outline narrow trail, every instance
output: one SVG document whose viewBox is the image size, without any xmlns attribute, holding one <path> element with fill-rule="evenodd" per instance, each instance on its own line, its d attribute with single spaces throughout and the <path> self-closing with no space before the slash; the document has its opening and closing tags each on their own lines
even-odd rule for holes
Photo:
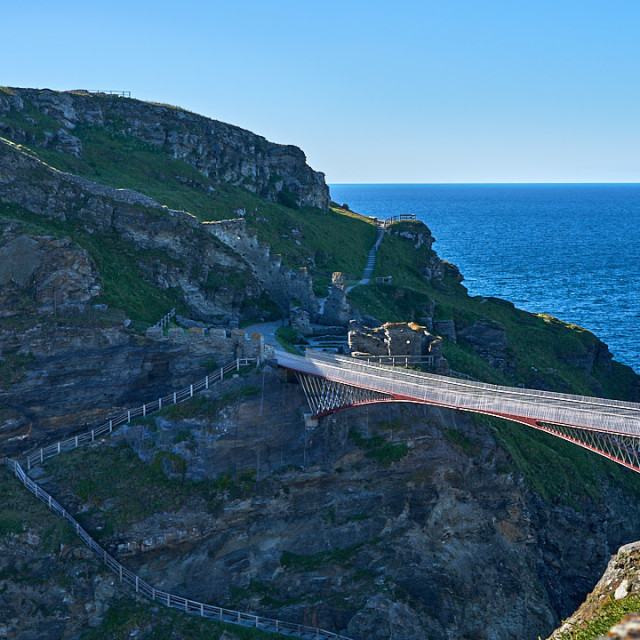
<svg viewBox="0 0 640 640">
<path fill-rule="evenodd" d="M 370 280 L 375 266 L 377 251 L 381 243 L 385 233 L 385 226 L 384 223 L 378 225 L 378 235 L 375 243 L 369 252 L 366 266 L 364 270 L 362 278 L 359 282 L 359 284 L 367 284 Z"/>
</svg>

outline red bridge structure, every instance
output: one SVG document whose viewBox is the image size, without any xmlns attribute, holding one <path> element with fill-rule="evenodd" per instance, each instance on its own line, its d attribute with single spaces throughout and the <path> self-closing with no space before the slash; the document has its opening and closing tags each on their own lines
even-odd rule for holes
<svg viewBox="0 0 640 640">
<path fill-rule="evenodd" d="M 406 402 L 433 405 L 494 416 L 516 422 L 546 432 L 597 453 L 635 471 L 640 473 L 640 404 L 620 401 L 487 384 L 366 362 L 355 358 L 308 350 L 305 357 L 297 356 L 276 349 L 275 355 L 278 365 L 295 373 L 303 388 L 314 417 L 321 417 L 351 407 L 382 402 Z"/>
</svg>

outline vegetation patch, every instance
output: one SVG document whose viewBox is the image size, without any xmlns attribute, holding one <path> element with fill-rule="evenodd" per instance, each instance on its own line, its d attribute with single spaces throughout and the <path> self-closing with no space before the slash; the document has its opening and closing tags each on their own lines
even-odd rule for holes
<svg viewBox="0 0 640 640">
<path fill-rule="evenodd" d="M 640 596 L 636 595 L 629 596 L 620 600 L 616 600 L 610 595 L 594 616 L 580 627 L 569 632 L 561 636 L 562 640 L 591 640 L 606 635 L 609 630 L 623 619 L 627 614 L 636 613 L 640 610 Z"/>
<path fill-rule="evenodd" d="M 102 284 L 102 293 L 92 303 L 103 303 L 118 309 L 124 309 L 132 320 L 136 320 L 151 324 L 156 321 L 174 307 L 180 312 L 185 309 L 180 291 L 175 288 L 162 290 L 148 280 L 140 264 L 153 265 L 171 260 L 167 255 L 156 250 L 142 249 L 123 239 L 116 232 L 105 232 L 98 234 L 91 234 L 78 225 L 33 214 L 15 205 L 0 203 L 0 217 L 20 221 L 27 232 L 39 235 L 51 235 L 58 238 L 70 238 L 79 246 L 86 250 L 98 268 Z"/>
<path fill-rule="evenodd" d="M 278 328 L 275 333 L 276 339 L 282 348 L 287 352 L 296 355 L 303 355 L 302 350 L 296 346 L 300 339 L 298 332 L 291 327 L 285 326 Z"/>
<path fill-rule="evenodd" d="M 83 521 L 99 516 L 104 522 L 103 528 L 91 534 L 104 542 L 123 531 L 131 524 L 158 513 L 176 511 L 189 502 L 200 501 L 205 508 L 216 512 L 222 501 L 252 494 L 256 486 L 255 475 L 251 470 L 232 476 L 221 476 L 214 480 L 194 481 L 184 478 L 185 464 L 181 457 L 166 451 L 157 452 L 151 464 L 144 463 L 127 445 L 118 447 L 104 446 L 99 448 L 79 449 L 54 458 L 47 464 L 52 474 L 61 486 L 80 499 L 83 504 L 90 503 L 95 507 L 91 512 L 75 516 L 90 531 L 92 526 Z"/>
<path fill-rule="evenodd" d="M 450 444 L 461 450 L 467 457 L 472 458 L 480 454 L 480 446 L 456 428 L 447 428 L 442 431 L 445 440 Z"/>
<path fill-rule="evenodd" d="M 387 468 L 407 455 L 409 451 L 408 445 L 404 443 L 395 444 L 387 441 L 380 435 L 376 435 L 366 438 L 360 435 L 358 431 L 354 429 L 349 429 L 349 438 L 358 446 L 366 450 L 365 456 L 374 459 L 382 466 Z"/>
<path fill-rule="evenodd" d="M 222 623 L 212 620 L 206 620 L 197 616 L 190 616 L 161 606 L 121 599 L 117 601 L 112 601 L 101 622 L 98 626 L 82 636 L 82 640 L 102 640 L 106 638 L 121 639 L 134 637 L 138 640 L 165 640 L 169 638 L 180 638 L 187 640 L 274 640 L 282 639 L 282 635 L 236 625 Z"/>
<path fill-rule="evenodd" d="M 364 543 L 358 543 L 342 549 L 321 552 L 309 555 L 301 555 L 286 551 L 283 552 L 280 559 L 280 564 L 286 568 L 301 572 L 310 572 L 319 570 L 329 565 L 336 564 L 343 567 L 349 566 L 355 555 Z"/>
<path fill-rule="evenodd" d="M 601 456 L 558 438 L 522 425 L 492 417 L 475 414 L 470 414 L 474 421 L 489 428 L 497 442 L 507 451 L 515 466 L 524 478 L 527 485 L 537 493 L 547 504 L 562 503 L 567 504 L 581 511 L 585 498 L 598 502 L 602 497 L 602 491 L 611 478 L 628 493 L 640 497 L 640 476 Z"/>
</svg>

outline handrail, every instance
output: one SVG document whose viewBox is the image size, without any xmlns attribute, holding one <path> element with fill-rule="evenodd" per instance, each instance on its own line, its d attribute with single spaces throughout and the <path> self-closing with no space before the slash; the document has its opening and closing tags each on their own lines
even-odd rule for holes
<svg viewBox="0 0 640 640">
<path fill-rule="evenodd" d="M 118 576 L 120 583 L 127 584 L 133 587 L 136 593 L 170 608 L 175 608 L 190 614 L 227 623 L 240 625 L 301 638 L 324 640 L 352 640 L 345 636 L 318 628 L 259 616 L 196 601 L 158 589 L 131 571 L 127 569 L 95 541 L 69 512 L 47 492 L 29 477 L 17 460 L 7 458 L 7 464 L 19 481 L 35 496 L 48 506 L 51 511 L 62 517 L 105 566 Z"/>
<path fill-rule="evenodd" d="M 63 451 L 72 450 L 84 444 L 92 443 L 101 436 L 112 433 L 115 428 L 122 424 L 129 424 L 134 418 L 145 417 L 166 407 L 180 403 L 192 398 L 194 394 L 222 380 L 226 374 L 257 361 L 252 358 L 239 358 L 219 369 L 214 373 L 187 387 L 133 409 L 126 410 L 108 420 L 100 426 L 84 433 L 69 438 L 25 454 L 25 459 L 28 470 L 47 459 L 59 454 Z"/>
<path fill-rule="evenodd" d="M 176 309 L 173 308 L 155 324 L 151 328 L 160 328 L 164 329 L 168 324 L 170 320 L 176 313 Z"/>
<path fill-rule="evenodd" d="M 410 370 L 400 370 L 378 364 L 368 363 L 350 357 L 307 350 L 305 359 L 277 350 L 275 355 L 280 366 L 356 387 L 370 390 L 409 400 L 496 415 L 513 416 L 546 422 L 640 437 L 640 404 L 614 400 L 529 389 L 494 385 L 486 383 L 462 380 L 435 374 Z"/>
</svg>

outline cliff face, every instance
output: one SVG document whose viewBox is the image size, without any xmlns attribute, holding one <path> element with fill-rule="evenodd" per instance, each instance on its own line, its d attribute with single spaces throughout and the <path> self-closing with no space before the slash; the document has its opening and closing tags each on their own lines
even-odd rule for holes
<svg viewBox="0 0 640 640">
<path fill-rule="evenodd" d="M 329 204 L 329 192 L 322 173 L 314 171 L 307 165 L 304 153 L 295 146 L 274 144 L 262 137 L 237 127 L 203 117 L 177 108 L 121 98 L 77 92 L 60 93 L 48 90 L 12 89 L 0 93 L 0 134 L 17 142 L 66 152 L 78 158 L 82 158 L 82 143 L 72 132 L 78 124 L 106 126 L 116 132 L 132 135 L 190 164 L 204 175 L 216 181 L 241 186 L 256 194 L 274 201 L 289 200 L 300 205 L 327 209 Z M 46 117 L 52 126 L 36 135 L 31 130 L 2 121 L 2 116 L 14 111 L 23 112 L 26 101 L 31 107 L 28 118 L 35 124 L 41 116 Z"/>
<path fill-rule="evenodd" d="M 300 417 L 305 401 L 301 388 L 267 369 L 244 380 L 229 381 L 197 404 L 118 431 L 114 445 L 82 452 L 43 470 L 42 479 L 123 562 L 160 586 L 192 597 L 343 632 L 359 640 L 446 638 L 510 640 L 514 637 L 533 640 L 547 633 L 575 606 L 606 562 L 611 549 L 632 538 L 640 523 L 633 495 L 622 490 L 615 478 L 602 476 L 598 497 L 578 496 L 573 507 L 560 496 L 550 504 L 542 501 L 514 471 L 509 451 L 497 443 L 493 428 L 462 413 L 438 408 L 397 404 L 360 407 L 323 419 L 317 427 L 304 429 Z M 161 467 L 172 480 L 149 481 L 148 468 L 160 460 L 160 451 L 165 462 L 180 460 L 185 464 Z M 103 479 L 121 469 L 116 489 L 105 492 Z M 151 489 L 159 499 L 150 506 L 148 498 Z"/>
</svg>

